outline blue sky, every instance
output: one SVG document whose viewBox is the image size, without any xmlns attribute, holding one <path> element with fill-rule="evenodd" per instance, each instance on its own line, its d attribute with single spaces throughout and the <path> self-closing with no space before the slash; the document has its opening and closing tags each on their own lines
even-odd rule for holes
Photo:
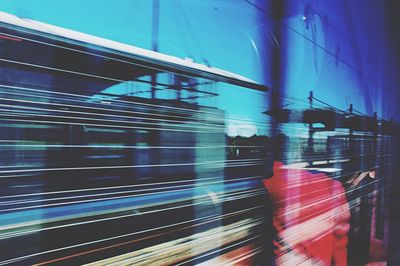
<svg viewBox="0 0 400 266">
<path fill-rule="evenodd" d="M 393 100 L 397 80 L 393 75 L 388 77 L 388 70 L 399 66 L 392 66 L 389 61 L 390 51 L 386 51 L 390 40 L 384 34 L 385 27 L 384 10 L 381 4 L 373 2 L 362 8 L 355 3 L 331 3 L 323 4 L 317 1 L 287 1 L 284 18 L 279 31 L 274 30 L 276 24 L 269 14 L 264 14 L 244 1 L 216 0 L 178 0 L 164 1 L 160 0 L 160 18 L 158 42 L 160 52 L 184 58 L 189 57 L 200 63 L 208 63 L 212 66 L 240 74 L 271 86 L 274 82 L 271 77 L 271 59 L 275 51 L 271 40 L 278 34 L 280 39 L 279 46 L 281 57 L 281 90 L 284 94 L 305 101 L 311 89 L 315 96 L 341 109 L 347 109 L 351 102 L 358 111 L 371 115 L 374 111 L 388 119 L 395 113 L 383 103 Z M 1 0 L 0 10 L 63 27 L 141 47 L 151 50 L 152 38 L 152 1 L 144 0 L 84 0 Z M 266 106 L 266 95 L 262 96 L 258 94 L 246 92 L 242 93 L 221 87 L 222 95 L 219 107 L 233 114 L 242 114 L 247 118 L 263 119 L 259 111 Z M 267 6 L 270 1 L 252 0 L 255 4 Z M 376 13 L 371 21 L 371 9 Z M 297 107 L 303 107 L 302 103 L 298 102 Z"/>
</svg>

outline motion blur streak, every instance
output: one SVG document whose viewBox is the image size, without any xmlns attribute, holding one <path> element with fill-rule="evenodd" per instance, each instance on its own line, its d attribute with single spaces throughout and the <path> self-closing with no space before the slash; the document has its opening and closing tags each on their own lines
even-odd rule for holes
<svg viewBox="0 0 400 266">
<path fill-rule="evenodd" d="M 57 28 L 51 33 L 45 31 L 53 26 L 29 22 L 4 14 L 0 27 L 0 32 L 6 36 L 21 37 L 20 43 L 1 38 L 0 61 L 0 148 L 0 185 L 0 264 L 30 264 L 43 265 L 52 263 L 109 265 L 114 264 L 170 264 L 201 263 L 250 245 L 254 248 L 254 252 L 246 252 L 245 257 L 258 257 L 264 245 L 266 211 L 269 207 L 262 183 L 267 156 L 265 136 L 251 136 L 237 142 L 230 132 L 248 128 L 261 133 L 267 125 L 255 121 L 244 114 L 228 115 L 215 99 L 226 90 L 242 90 L 248 95 L 265 93 L 266 87 L 236 74 L 158 54 L 116 44 L 110 49 L 110 41 Z M 256 107 L 260 115 L 265 109 L 265 105 Z M 141 52 L 137 54 L 126 53 L 124 49 Z"/>
</svg>

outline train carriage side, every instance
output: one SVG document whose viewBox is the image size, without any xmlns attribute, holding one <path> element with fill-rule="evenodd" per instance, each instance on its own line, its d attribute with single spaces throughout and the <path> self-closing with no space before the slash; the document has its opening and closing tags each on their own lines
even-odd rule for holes
<svg viewBox="0 0 400 266">
<path fill-rule="evenodd" d="M 121 52 L 76 40 L 3 22 L 0 29 L 0 82 L 0 164 L 1 201 L 0 210 L 0 265 L 11 263 L 20 264 L 81 264 L 95 262 L 99 264 L 122 263 L 144 264 L 159 263 L 166 264 L 203 262 L 222 255 L 251 247 L 254 257 L 262 250 L 263 200 L 264 191 L 260 187 L 259 176 L 249 171 L 237 176 L 225 170 L 228 152 L 224 111 L 174 97 L 158 99 L 150 97 L 152 90 L 167 91 L 166 95 L 178 95 L 176 90 L 185 89 L 170 81 L 181 75 L 186 66 L 178 67 L 164 63 L 158 66 L 158 60 L 138 60 Z M 183 76 L 198 74 L 194 79 L 204 80 L 211 75 L 197 70 Z M 230 168 L 243 168 L 243 162 L 235 163 L 232 157 Z M 191 94 L 207 93 L 191 88 Z M 217 82 L 219 76 L 212 76 L 211 82 Z M 160 76 L 159 80 L 150 80 L 153 75 Z M 220 80 L 231 81 L 231 76 Z"/>
</svg>

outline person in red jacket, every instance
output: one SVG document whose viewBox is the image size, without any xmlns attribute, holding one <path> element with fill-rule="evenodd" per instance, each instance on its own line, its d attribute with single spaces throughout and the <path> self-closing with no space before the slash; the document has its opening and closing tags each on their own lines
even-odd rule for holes
<svg viewBox="0 0 400 266">
<path fill-rule="evenodd" d="M 322 173 L 314 173 L 301 169 L 290 169 L 281 162 L 274 162 L 273 169 L 273 176 L 264 180 L 264 184 L 271 198 L 273 211 L 273 222 L 277 236 L 275 243 L 276 265 L 330 265 L 343 266 L 347 265 L 347 247 L 350 215 L 349 208 L 344 189 L 341 183 L 330 178 Z"/>
</svg>

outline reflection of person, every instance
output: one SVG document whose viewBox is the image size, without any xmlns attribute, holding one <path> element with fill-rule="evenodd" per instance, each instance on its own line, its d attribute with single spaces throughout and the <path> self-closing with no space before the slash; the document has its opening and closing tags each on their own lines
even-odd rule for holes
<svg viewBox="0 0 400 266">
<path fill-rule="evenodd" d="M 365 264 L 369 262 L 371 258 L 378 259 L 382 259 L 383 248 L 381 243 L 375 239 L 375 225 L 375 217 L 373 217 L 375 209 L 374 204 L 376 176 L 375 170 L 371 169 L 370 170 L 356 173 L 352 176 L 347 183 L 348 187 L 352 192 L 349 198 L 350 202 L 356 206 L 352 211 L 352 217 L 351 221 L 352 229 L 350 233 L 351 244 L 349 248 L 350 253 L 349 260 L 351 264 Z M 374 249 L 370 250 L 373 245 Z"/>
<path fill-rule="evenodd" d="M 348 205 L 342 184 L 337 181 L 331 179 L 322 173 L 315 174 L 305 170 L 297 169 L 288 169 L 283 163 L 275 162 L 273 168 L 274 173 L 272 177 L 264 180 L 264 184 L 268 191 L 273 204 L 273 223 L 277 233 L 277 239 L 275 243 L 276 265 L 329 265 L 333 262 L 337 265 L 347 265 L 347 233 L 349 229 L 348 221 L 350 217 Z"/>
</svg>

